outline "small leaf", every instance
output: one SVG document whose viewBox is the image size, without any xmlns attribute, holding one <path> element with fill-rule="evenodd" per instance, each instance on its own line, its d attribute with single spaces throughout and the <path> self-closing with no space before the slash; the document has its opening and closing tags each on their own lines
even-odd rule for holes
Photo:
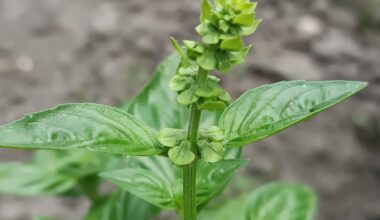
<svg viewBox="0 0 380 220">
<path fill-rule="evenodd" d="M 214 163 L 222 159 L 223 153 L 223 144 L 222 144 L 218 142 L 208 142 L 204 140 L 199 140 L 198 143 L 201 155 L 201 158 L 206 162 L 210 163 Z"/>
<path fill-rule="evenodd" d="M 227 106 L 225 102 L 216 100 L 208 100 L 204 101 L 199 104 L 198 105 L 198 109 L 202 110 L 213 111 L 219 111 L 225 109 Z"/>
<path fill-rule="evenodd" d="M 195 155 L 194 154 L 191 150 L 191 143 L 188 141 L 186 140 L 182 142 L 181 145 L 170 149 L 168 153 L 169 158 L 170 158 L 173 163 L 179 166 L 185 165 L 190 163 L 195 159 Z"/>
<path fill-rule="evenodd" d="M 223 20 L 219 20 L 219 26 L 221 30 L 225 33 L 227 33 L 229 29 L 229 24 L 227 22 Z"/>
<path fill-rule="evenodd" d="M 219 34 L 215 32 L 209 32 L 202 37 L 202 41 L 206 44 L 217 44 L 219 41 Z"/>
<path fill-rule="evenodd" d="M 200 133 L 200 137 L 202 138 L 206 138 L 212 141 L 222 141 L 224 136 L 223 135 L 223 130 L 216 126 L 212 126 L 206 129 L 201 129 Z"/>
<path fill-rule="evenodd" d="M 225 144 L 230 147 L 245 145 L 265 138 L 281 131 L 304 120 L 308 119 L 326 109 L 346 99 L 354 94 L 364 88 L 367 84 L 363 82 L 337 81 L 309 82 L 301 81 L 293 81 L 289 82 L 282 82 L 263 86 L 249 91 L 244 94 L 225 110 L 219 121 L 219 127 L 224 129 L 225 139 Z"/>
<path fill-rule="evenodd" d="M 205 81 L 207 82 L 199 83 L 199 85 L 197 89 L 196 89 L 195 93 L 197 96 L 207 98 L 216 97 L 223 93 L 224 89 L 220 88 L 218 84 L 213 81 L 209 80 Z"/>
<path fill-rule="evenodd" d="M 282 219 L 291 220 L 311 220 L 314 214 L 316 203 L 316 197 L 313 191 L 308 187 L 293 184 L 281 183 L 272 183 L 255 190 L 249 197 L 246 209 L 246 220 L 284 220 Z"/>
<path fill-rule="evenodd" d="M 246 36 L 250 35 L 256 32 L 257 28 L 258 28 L 262 21 L 261 19 L 255 19 L 252 24 L 253 25 L 251 25 L 248 27 L 243 28 L 243 35 Z"/>
<path fill-rule="evenodd" d="M 104 172 L 99 175 L 106 179 L 119 186 L 123 189 L 138 197 L 142 198 L 142 199 L 164 209 L 171 209 L 175 208 L 174 200 L 171 188 L 169 183 L 164 179 L 160 177 L 153 173 L 143 169 L 128 168 L 119 170 Z"/>
<path fill-rule="evenodd" d="M 193 83 L 195 82 L 193 78 L 180 75 L 175 75 L 170 81 L 169 86 L 172 90 L 177 91 L 181 91 L 185 89 L 188 85 Z"/>
<path fill-rule="evenodd" d="M 201 22 L 205 22 L 205 21 L 210 19 L 212 14 L 212 6 L 209 0 L 202 0 L 201 7 L 201 15 L 200 20 Z"/>
<path fill-rule="evenodd" d="M 234 57 L 230 58 L 228 55 L 222 54 L 218 54 L 218 59 L 217 57 L 218 62 L 217 67 L 218 70 L 223 73 L 227 73 L 231 70 L 232 66 L 232 62 L 231 62 Z"/>
<path fill-rule="evenodd" d="M 250 14 L 240 14 L 234 18 L 233 23 L 236 24 L 244 26 L 251 26 L 254 22 L 254 14 L 252 13 L 248 13 Z"/>
<path fill-rule="evenodd" d="M 252 46 L 253 45 L 247 45 L 249 46 L 245 47 L 241 50 L 237 52 L 232 52 L 233 55 L 231 61 L 234 64 L 239 64 L 243 63 L 246 58 L 246 57 Z"/>
<path fill-rule="evenodd" d="M 224 90 L 224 92 L 220 95 L 217 97 L 221 100 L 227 102 L 231 101 L 231 97 L 229 93 L 228 92 Z"/>
<path fill-rule="evenodd" d="M 243 47 L 243 42 L 240 36 L 236 38 L 223 40 L 221 44 L 221 49 L 226 50 L 238 51 L 242 49 Z"/>
<path fill-rule="evenodd" d="M 206 50 L 205 53 L 198 57 L 197 58 L 197 62 L 199 65 L 201 67 L 206 70 L 210 71 L 214 69 L 216 65 L 216 60 L 214 55 L 212 51 L 210 50 Z"/>
<path fill-rule="evenodd" d="M 178 95 L 177 99 L 178 103 L 179 103 L 183 105 L 189 105 L 197 101 L 199 97 L 195 95 L 196 87 L 195 85 L 191 85 L 188 89 L 184 90 L 183 92 Z"/>
<path fill-rule="evenodd" d="M 180 129 L 164 128 L 160 130 L 157 136 L 158 139 L 161 144 L 168 147 L 173 147 L 178 146 L 179 143 L 185 139 L 186 139 L 186 133 L 182 130 Z"/>
<path fill-rule="evenodd" d="M 180 45 L 178 44 L 177 40 L 173 37 L 170 38 L 170 39 L 173 46 L 178 53 L 179 54 L 184 58 L 186 58 L 186 54 L 185 53 L 182 49 Z"/>
<path fill-rule="evenodd" d="M 142 122 L 124 111 L 116 108 L 98 104 L 86 103 L 80 104 L 67 104 L 43 111 L 25 116 L 24 118 L 15 122 L 0 127 L 0 146 L 11 148 L 40 149 L 71 150 L 80 149 L 117 154 L 140 155 L 153 155 L 161 153 L 162 149 L 160 149 L 155 139 L 154 131 Z"/>
</svg>

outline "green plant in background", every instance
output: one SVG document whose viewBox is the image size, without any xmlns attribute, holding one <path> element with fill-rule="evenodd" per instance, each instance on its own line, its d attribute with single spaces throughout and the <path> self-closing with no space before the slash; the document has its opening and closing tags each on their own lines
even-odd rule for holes
<svg viewBox="0 0 380 220">
<path fill-rule="evenodd" d="M 202 0 L 201 24 L 195 29 L 201 37 L 200 42 L 185 40 L 181 46 L 173 37 L 172 42 L 179 55 L 173 54 L 159 66 L 151 82 L 123 109 L 93 103 L 66 104 L 40 112 L 28 115 L 17 121 L 0 127 L 0 146 L 8 148 L 63 150 L 68 151 L 40 151 L 32 162 L 3 164 L 0 168 L 0 191 L 28 195 L 50 194 L 70 196 L 83 194 L 89 198 L 92 206 L 85 220 L 150 219 L 162 210 L 174 210 L 182 220 L 202 219 L 273 220 L 308 220 L 312 218 L 316 203 L 315 194 L 308 187 L 285 183 L 272 183 L 227 203 L 217 210 L 207 205 L 211 200 L 221 193 L 236 171 L 248 162 L 240 158 L 242 147 L 265 138 L 307 119 L 351 96 L 366 86 L 365 82 L 335 81 L 311 82 L 300 81 L 282 82 L 262 86 L 248 91 L 231 104 L 229 94 L 219 84 L 220 79 L 211 73 L 217 70 L 225 74 L 235 65 L 243 62 L 251 46 L 244 46 L 242 37 L 254 33 L 261 21 L 255 18 L 256 3 L 245 0 L 214 0 L 213 4 L 208 0 Z M 101 194 L 99 189 L 104 179 L 116 184 L 119 188 L 110 193 Z"/>
</svg>

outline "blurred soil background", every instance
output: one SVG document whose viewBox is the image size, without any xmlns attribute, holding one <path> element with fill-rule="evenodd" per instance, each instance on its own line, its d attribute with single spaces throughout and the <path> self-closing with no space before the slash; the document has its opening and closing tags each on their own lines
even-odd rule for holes
<svg viewBox="0 0 380 220">
<path fill-rule="evenodd" d="M 291 181 L 308 184 L 315 188 L 320 198 L 320 204 L 317 220 L 380 220 L 380 0 L 261 0 L 258 9 L 258 17 L 265 20 L 252 39 L 255 44 L 246 64 L 235 68 L 232 73 L 224 78 L 223 83 L 235 98 L 246 90 L 262 84 L 283 80 L 324 80 L 339 79 L 369 81 L 369 87 L 358 95 L 309 121 L 245 149 L 245 157 L 251 160 L 249 165 L 242 173 L 250 176 L 235 183 L 234 187 L 247 187 L 252 181 L 256 183 L 277 180 Z M 156 65 L 172 51 L 169 41 L 170 35 L 180 39 L 192 39 L 196 37 L 194 29 L 198 22 L 199 0 L 0 0 L 0 124 L 14 120 L 29 112 L 44 109 L 65 102 L 79 102 L 84 101 L 115 105 L 120 105 L 134 95 L 150 78 Z M 0 220 L 30 220 L 31 216 L 39 214 L 57 216 L 67 220 L 80 219 L 89 204 L 83 199 L 29 198 L 5 195 L 0 195 Z M 0 161 L 24 160 L 30 156 L 30 151 L 0 150 Z"/>
</svg>

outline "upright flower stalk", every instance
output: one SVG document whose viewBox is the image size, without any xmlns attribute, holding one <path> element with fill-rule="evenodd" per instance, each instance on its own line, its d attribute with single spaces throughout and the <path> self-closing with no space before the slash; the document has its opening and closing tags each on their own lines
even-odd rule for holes
<svg viewBox="0 0 380 220">
<path fill-rule="evenodd" d="M 162 145 L 169 148 L 168 155 L 174 164 L 183 167 L 183 220 L 195 220 L 197 215 L 196 184 L 196 172 L 198 159 L 210 163 L 217 162 L 223 158 L 224 147 L 222 142 L 223 136 L 223 131 L 215 126 L 208 128 L 199 128 L 200 120 L 202 111 L 221 111 L 228 106 L 230 99 L 229 93 L 219 86 L 220 79 L 210 73 L 216 70 L 223 73 L 229 72 L 234 64 L 242 63 L 250 49 L 252 45 L 244 46 L 242 37 L 254 33 L 261 21 L 255 19 L 255 12 L 256 4 L 247 0 L 214 0 L 212 5 L 210 0 L 202 0 L 202 10 L 200 18 L 200 24 L 195 28 L 201 38 L 200 42 L 188 40 L 184 40 L 182 46 L 172 37 L 172 44 L 181 57 L 177 72 L 170 82 L 170 88 L 178 92 L 177 102 L 190 108 L 190 115 L 188 132 L 179 129 L 165 128 L 159 132 L 158 139 Z"/>
</svg>

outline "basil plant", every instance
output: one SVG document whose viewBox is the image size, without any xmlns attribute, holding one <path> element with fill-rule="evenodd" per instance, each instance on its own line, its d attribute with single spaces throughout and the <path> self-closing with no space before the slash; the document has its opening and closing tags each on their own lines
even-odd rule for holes
<svg viewBox="0 0 380 220">
<path fill-rule="evenodd" d="M 174 210 L 182 220 L 208 219 L 249 220 L 312 220 L 316 204 L 316 196 L 310 188 L 296 184 L 278 182 L 260 187 L 238 199 L 229 201 L 218 210 L 210 209 L 208 203 L 222 192 L 237 170 L 248 163 L 241 156 L 242 148 L 308 119 L 355 94 L 366 86 L 365 82 L 342 81 L 285 81 L 253 88 L 233 102 L 228 92 L 219 85 L 220 79 L 213 73 L 220 72 L 226 75 L 234 65 L 243 63 L 252 45 L 244 45 L 243 37 L 255 32 L 261 21 L 255 18 L 256 3 L 245 0 L 201 0 L 200 24 L 196 28 L 200 41 L 184 40 L 180 43 L 172 37 L 172 43 L 177 53 L 170 56 L 159 66 L 152 80 L 135 98 L 122 108 L 90 103 L 63 104 L 51 109 L 27 115 L 23 118 L 0 127 L 0 146 L 5 148 L 38 149 L 34 158 L 28 163 L 8 163 L 0 165 L 0 192 L 24 195 L 49 195 L 70 196 L 85 195 L 92 203 L 85 220 L 151 220 L 163 210 Z M 100 188 L 105 180 L 117 185 L 114 191 L 102 194 Z M 50 219 L 43 216 L 35 219 Z"/>
</svg>

